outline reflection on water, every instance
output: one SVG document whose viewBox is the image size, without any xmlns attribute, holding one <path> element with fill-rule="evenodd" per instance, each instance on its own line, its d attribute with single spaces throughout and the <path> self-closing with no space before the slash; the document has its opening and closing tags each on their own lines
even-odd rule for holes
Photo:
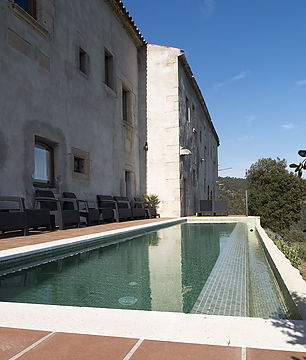
<svg viewBox="0 0 306 360">
<path fill-rule="evenodd" d="M 86 252 L 10 275 L 0 277 L 0 301 L 6 301 L 81 306 L 188 312 L 190 311 L 217 259 L 224 243 L 235 225 L 227 224 L 180 224 L 141 236 L 115 246 Z"/>
</svg>

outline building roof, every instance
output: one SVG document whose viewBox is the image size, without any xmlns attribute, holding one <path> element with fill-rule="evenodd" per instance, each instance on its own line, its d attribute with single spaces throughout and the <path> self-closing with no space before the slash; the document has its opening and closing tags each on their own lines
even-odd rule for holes
<svg viewBox="0 0 306 360">
<path fill-rule="evenodd" d="M 204 99 L 200 89 L 190 67 L 185 55 L 184 50 L 181 50 L 181 53 L 178 58 L 183 66 L 184 69 L 191 82 L 198 97 L 203 106 L 210 127 L 217 141 L 217 145 L 219 146 L 220 145 L 220 141 L 214 126 L 208 110 Z"/>
<path fill-rule="evenodd" d="M 118 0 L 105 0 L 105 1 L 112 10 L 123 27 L 124 27 L 128 34 L 132 39 L 137 47 L 140 47 L 147 44 L 147 43 L 142 35 L 139 30 L 134 21 L 127 10 L 122 1 Z"/>
</svg>

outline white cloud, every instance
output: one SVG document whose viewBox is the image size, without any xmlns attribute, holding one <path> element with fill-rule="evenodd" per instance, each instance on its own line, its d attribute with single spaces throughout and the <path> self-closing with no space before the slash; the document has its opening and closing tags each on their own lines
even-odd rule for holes
<svg viewBox="0 0 306 360">
<path fill-rule="evenodd" d="M 301 86 L 306 85 L 306 80 L 298 80 L 300 81 L 296 81 L 296 85 Z"/>
<path fill-rule="evenodd" d="M 237 81 L 242 79 L 246 78 L 249 72 L 250 71 L 241 71 L 240 73 L 223 82 L 219 83 L 214 85 L 214 90 L 218 90 L 217 89 L 222 87 L 226 85 Z"/>
<path fill-rule="evenodd" d="M 291 124 L 293 123 L 289 123 L 287 124 L 283 124 L 280 126 L 284 129 L 289 130 L 297 127 L 295 126 L 297 125 Z"/>
<path fill-rule="evenodd" d="M 236 81 L 242 79 L 246 77 L 248 73 L 248 71 L 243 71 L 241 72 L 233 77 L 232 77 L 230 81 Z"/>
<path fill-rule="evenodd" d="M 216 5 L 216 1 L 214 0 L 203 0 L 202 5 L 202 11 L 206 17 L 207 16 L 208 16 L 214 12 Z"/>
</svg>

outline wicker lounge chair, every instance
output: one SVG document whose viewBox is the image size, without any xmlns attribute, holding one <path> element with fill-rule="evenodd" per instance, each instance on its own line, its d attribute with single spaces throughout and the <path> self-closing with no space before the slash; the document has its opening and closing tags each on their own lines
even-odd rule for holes
<svg viewBox="0 0 306 360">
<path fill-rule="evenodd" d="M 74 193 L 70 192 L 63 192 L 63 198 L 65 198 L 76 199 L 80 216 L 80 217 L 85 219 L 87 227 L 89 225 L 96 224 L 100 224 L 100 214 L 98 209 L 89 207 L 89 203 L 87 200 L 83 200 L 77 199 L 76 195 Z M 64 210 L 73 210 L 73 204 L 65 201 L 64 206 Z"/>
<path fill-rule="evenodd" d="M 213 201 L 211 200 L 200 200 L 200 211 L 195 215 L 200 216 L 212 216 L 213 214 Z"/>
<path fill-rule="evenodd" d="M 50 210 L 52 228 L 57 225 L 62 230 L 69 226 L 75 225 L 77 227 L 81 226 L 80 225 L 80 218 L 77 201 L 76 199 L 71 199 L 55 198 L 53 192 L 49 190 L 35 190 L 35 208 L 46 209 Z M 65 209 L 64 204 L 68 202 L 73 203 L 73 209 Z"/>
<path fill-rule="evenodd" d="M 145 208 L 145 202 L 143 199 L 139 198 L 134 198 L 134 200 L 129 203 L 131 203 L 132 215 L 134 219 L 138 218 L 142 219 L 147 218 L 151 217 L 150 216 L 149 208 Z"/>
<path fill-rule="evenodd" d="M 117 203 L 118 212 L 119 220 L 129 220 L 133 219 L 133 216 L 130 202 L 128 198 L 127 197 L 115 196 L 114 195 L 114 199 Z"/>
<path fill-rule="evenodd" d="M 103 215 L 102 216 L 104 222 L 110 222 L 119 221 L 117 203 L 114 199 L 113 196 L 103 195 L 97 195 L 97 204 L 99 212 Z"/>
<path fill-rule="evenodd" d="M 32 228 L 44 227 L 48 230 L 50 230 L 51 224 L 49 211 L 46 209 L 26 209 L 24 203 L 24 198 L 20 197 L 6 196 L 0 196 L 0 231 L 4 232 L 7 231 L 19 230 L 23 230 L 24 235 L 28 235 L 29 229 Z"/>
<path fill-rule="evenodd" d="M 214 201 L 214 215 L 221 215 L 228 216 L 227 202 L 226 201 L 222 201 L 218 200 L 219 201 Z"/>
</svg>

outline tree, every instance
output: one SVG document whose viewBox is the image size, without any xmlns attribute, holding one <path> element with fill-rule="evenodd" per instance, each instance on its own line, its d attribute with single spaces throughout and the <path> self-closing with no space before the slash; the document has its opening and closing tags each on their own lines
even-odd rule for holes
<svg viewBox="0 0 306 360">
<path fill-rule="evenodd" d="M 268 227 L 275 231 L 286 229 L 299 220 L 301 216 L 301 208 L 306 192 L 306 181 L 291 173 L 286 170 L 286 159 L 280 159 L 274 160 L 270 158 L 263 158 L 252 164 L 247 174 L 247 181 L 249 193 L 249 215 L 257 215 L 261 217 L 261 221 L 264 227 Z"/>
</svg>

